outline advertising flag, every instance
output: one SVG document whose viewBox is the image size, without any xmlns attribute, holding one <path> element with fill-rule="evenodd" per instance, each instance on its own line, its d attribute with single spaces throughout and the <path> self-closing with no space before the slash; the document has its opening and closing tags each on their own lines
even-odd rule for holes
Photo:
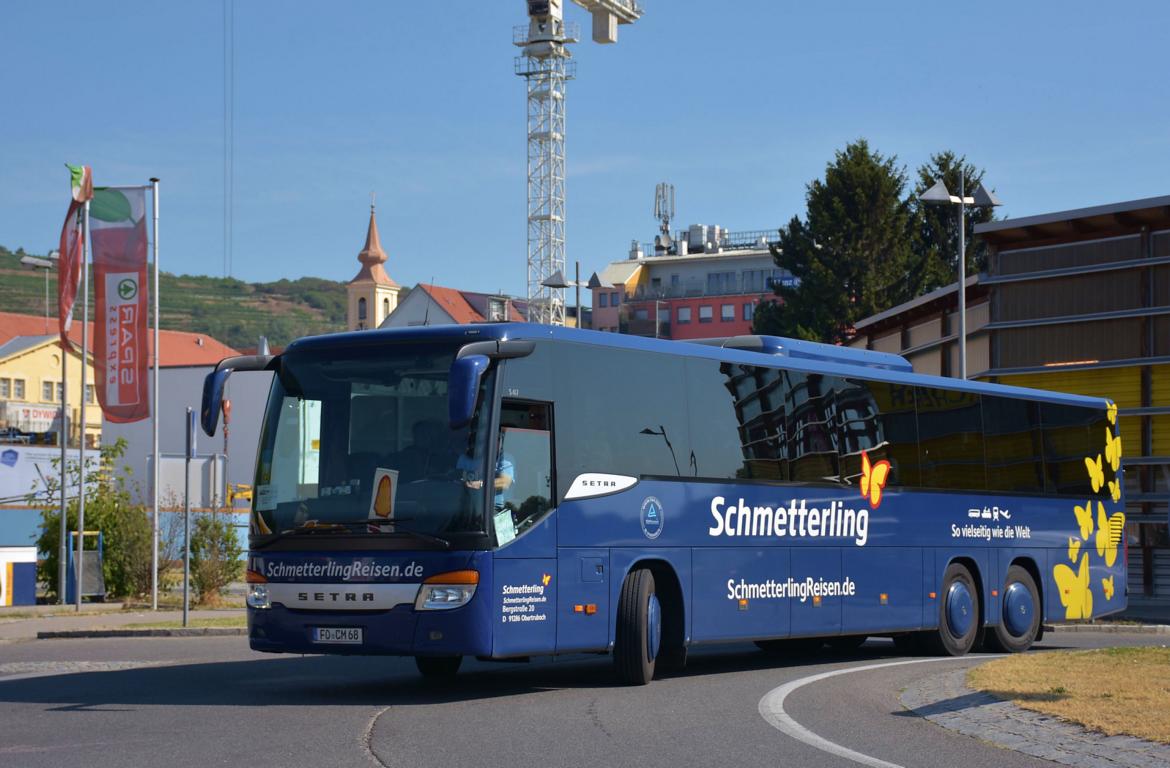
<svg viewBox="0 0 1170 768">
<path fill-rule="evenodd" d="M 62 344 L 65 351 L 73 348 L 67 336 L 72 325 L 73 311 L 80 285 L 83 256 L 83 238 L 82 223 L 84 203 L 93 197 L 92 172 L 90 166 L 77 166 L 67 165 L 71 174 L 72 197 L 62 230 L 59 245 L 58 288 L 59 329 Z"/>
<path fill-rule="evenodd" d="M 148 381 L 147 294 L 147 244 L 145 187 L 96 188 L 90 206 L 90 229 L 96 290 L 96 306 L 94 358 L 99 403 L 107 420 L 118 423 L 134 422 L 149 417 Z"/>
</svg>

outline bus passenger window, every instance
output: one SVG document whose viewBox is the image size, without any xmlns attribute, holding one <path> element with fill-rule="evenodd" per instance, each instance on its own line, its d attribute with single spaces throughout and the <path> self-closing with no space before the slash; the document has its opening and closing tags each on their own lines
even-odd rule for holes
<svg viewBox="0 0 1170 768">
<path fill-rule="evenodd" d="M 552 506 L 552 464 L 551 409 L 548 404 L 504 400 L 501 407 L 499 440 L 497 453 L 493 521 L 498 543 L 502 546 L 512 539 L 522 534 L 545 516 Z"/>
</svg>

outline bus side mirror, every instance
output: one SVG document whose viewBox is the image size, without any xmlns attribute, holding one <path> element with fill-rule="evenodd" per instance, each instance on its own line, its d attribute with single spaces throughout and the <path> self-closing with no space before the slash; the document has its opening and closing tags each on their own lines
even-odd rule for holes
<svg viewBox="0 0 1170 768">
<path fill-rule="evenodd" d="M 486 355 L 473 354 L 456 359 L 451 365 L 448 384 L 449 414 L 449 424 L 452 429 L 458 429 L 468 424 L 474 415 L 480 382 L 491 361 Z"/>
<path fill-rule="evenodd" d="M 210 437 L 215 434 L 222 405 L 222 398 L 225 385 L 232 372 L 230 368 L 215 370 L 206 376 L 203 389 L 201 409 L 200 413 L 202 430 Z"/>
</svg>

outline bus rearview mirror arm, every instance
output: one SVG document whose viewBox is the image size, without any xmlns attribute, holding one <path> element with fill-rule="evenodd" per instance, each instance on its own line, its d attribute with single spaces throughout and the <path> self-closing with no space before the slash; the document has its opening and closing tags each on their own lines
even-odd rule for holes
<svg viewBox="0 0 1170 768">
<path fill-rule="evenodd" d="M 450 369 L 448 384 L 449 416 L 450 429 L 458 429 L 469 423 L 474 415 L 482 376 L 489 368 L 493 360 L 512 359 L 528 356 L 534 351 L 535 343 L 529 340 L 486 340 L 467 344 L 460 348 Z"/>
<path fill-rule="evenodd" d="M 248 355 L 228 358 L 220 361 L 212 372 L 207 375 L 204 383 L 200 413 L 201 426 L 206 435 L 213 437 L 217 428 L 222 404 L 223 392 L 227 381 L 233 371 L 251 371 L 274 370 L 277 357 L 272 355 Z"/>
</svg>

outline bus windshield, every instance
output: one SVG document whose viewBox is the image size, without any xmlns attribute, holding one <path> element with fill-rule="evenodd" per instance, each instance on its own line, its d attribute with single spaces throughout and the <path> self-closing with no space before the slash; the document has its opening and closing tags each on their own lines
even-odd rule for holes
<svg viewBox="0 0 1170 768">
<path fill-rule="evenodd" d="M 266 535 L 301 529 L 378 535 L 405 531 L 440 536 L 449 533 L 480 533 L 485 531 L 483 486 L 468 479 L 481 476 L 486 460 L 487 406 L 480 406 L 469 427 L 449 429 L 447 379 L 457 348 L 427 344 L 389 346 L 367 346 L 285 354 L 270 393 L 257 467 L 252 534 Z M 491 373 L 481 383 L 480 404 L 491 401 L 482 394 L 490 391 Z"/>
</svg>

